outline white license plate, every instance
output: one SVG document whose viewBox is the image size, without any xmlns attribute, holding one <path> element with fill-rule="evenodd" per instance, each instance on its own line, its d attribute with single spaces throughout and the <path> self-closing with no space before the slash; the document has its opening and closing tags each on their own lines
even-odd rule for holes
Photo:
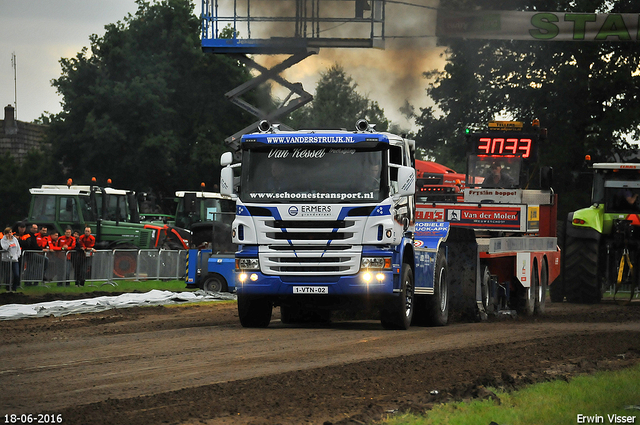
<svg viewBox="0 0 640 425">
<path fill-rule="evenodd" d="M 294 286 L 293 289 L 293 293 L 296 294 L 328 294 L 328 286 Z"/>
</svg>

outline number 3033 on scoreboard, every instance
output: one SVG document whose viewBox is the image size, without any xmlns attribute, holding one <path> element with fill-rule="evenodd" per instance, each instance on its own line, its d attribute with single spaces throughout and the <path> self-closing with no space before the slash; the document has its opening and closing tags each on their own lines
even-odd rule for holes
<svg viewBox="0 0 640 425">
<path fill-rule="evenodd" d="M 494 155 L 521 155 L 523 159 L 527 159 L 531 156 L 533 143 L 532 138 L 500 137 L 478 137 L 475 142 L 475 150 L 477 154 Z"/>
</svg>

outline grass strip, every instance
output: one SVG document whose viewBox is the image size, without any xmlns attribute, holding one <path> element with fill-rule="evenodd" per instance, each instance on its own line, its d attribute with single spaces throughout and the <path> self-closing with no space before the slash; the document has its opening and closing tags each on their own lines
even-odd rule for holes
<svg viewBox="0 0 640 425">
<path fill-rule="evenodd" d="M 611 372 L 599 372 L 593 375 L 575 377 L 568 382 L 560 380 L 533 385 L 518 391 L 508 393 L 492 389 L 499 398 L 499 402 L 492 400 L 448 403 L 436 406 L 422 417 L 409 414 L 395 416 L 383 422 L 384 425 L 487 425 L 494 423 L 501 425 L 560 425 L 586 423 L 597 423 L 608 424 L 625 423 L 640 424 L 640 371 L 640 364 L 627 369 Z"/>
<path fill-rule="evenodd" d="M 147 292 L 154 289 L 161 290 L 166 290 L 174 292 L 195 291 L 195 289 L 187 289 L 184 280 L 173 280 L 167 281 L 157 280 L 139 281 L 119 280 L 113 285 L 104 281 L 86 282 L 85 286 L 79 287 L 72 282 L 69 286 L 58 286 L 55 282 L 46 286 L 42 285 L 34 286 L 24 286 L 18 291 L 28 296 L 43 296 L 49 294 L 77 294 L 97 292 L 112 292 L 116 293 L 129 292 Z"/>
</svg>

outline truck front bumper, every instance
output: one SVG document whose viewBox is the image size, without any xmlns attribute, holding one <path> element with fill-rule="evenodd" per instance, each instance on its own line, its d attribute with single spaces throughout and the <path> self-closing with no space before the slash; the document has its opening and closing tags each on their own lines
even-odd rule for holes
<svg viewBox="0 0 640 425">
<path fill-rule="evenodd" d="M 366 272 L 360 272 L 354 275 L 342 276 L 278 276 L 266 275 L 258 271 L 250 271 L 236 272 L 236 286 L 238 295 L 266 295 L 283 296 L 326 295 L 330 296 L 363 295 L 394 295 L 394 288 L 399 288 L 399 271 L 374 271 L 370 272 L 370 279 L 366 279 Z"/>
</svg>

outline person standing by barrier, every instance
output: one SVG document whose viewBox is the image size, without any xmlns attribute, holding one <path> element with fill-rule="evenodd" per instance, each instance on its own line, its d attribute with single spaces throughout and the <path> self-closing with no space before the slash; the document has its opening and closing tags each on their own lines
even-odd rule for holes
<svg viewBox="0 0 640 425">
<path fill-rule="evenodd" d="M 20 269 L 23 270 L 23 282 L 26 286 L 30 283 L 35 284 L 42 279 L 48 267 L 48 263 L 49 259 L 41 253 L 43 249 L 39 244 L 37 239 L 40 235 L 37 223 L 31 223 L 27 228 L 28 230 L 26 234 L 20 238 L 20 242 L 23 253 L 21 257 L 23 264 Z"/>
<path fill-rule="evenodd" d="M 0 242 L 0 246 L 3 250 L 2 255 L 2 268 L 5 282 L 9 284 L 8 290 L 16 291 L 20 283 L 20 278 L 19 261 L 21 254 L 21 250 L 19 240 L 13 236 L 12 228 L 8 227 L 4 229 L 4 234 Z"/>
<path fill-rule="evenodd" d="M 51 256 L 50 268 L 49 266 L 48 270 L 45 270 L 45 274 L 50 273 L 45 276 L 45 280 L 54 281 L 58 280 L 59 259 L 61 258 L 59 254 L 62 250 L 62 249 L 58 244 L 59 235 L 58 231 L 54 229 L 49 236 L 45 236 L 43 240 L 45 244 L 43 250 L 46 256 Z M 58 282 L 58 286 L 62 286 L 62 283 Z"/>
<path fill-rule="evenodd" d="M 70 272 L 72 268 L 72 261 L 75 260 L 75 253 L 76 241 L 72 234 L 72 229 L 68 227 L 65 230 L 65 234 L 59 237 L 57 242 L 57 246 L 64 252 L 66 257 L 65 274 L 65 280 L 68 285 L 70 276 Z"/>
<path fill-rule="evenodd" d="M 17 230 L 14 236 L 18 239 L 22 253 L 19 260 L 19 267 L 20 273 L 24 273 L 24 261 L 25 251 L 33 250 L 38 249 L 36 241 L 32 234 L 26 230 L 26 224 L 23 222 L 18 222 L 16 226 Z"/>
<path fill-rule="evenodd" d="M 76 286 L 84 286 L 86 278 L 87 271 L 91 264 L 91 257 L 95 251 L 94 247 L 95 245 L 95 237 L 91 233 L 91 229 L 88 225 L 84 231 L 84 233 L 78 240 L 77 246 L 83 251 L 81 251 L 78 259 L 79 267 L 76 272 Z"/>
<path fill-rule="evenodd" d="M 39 248 L 46 252 L 44 258 L 45 260 L 44 266 L 43 281 L 51 280 L 48 277 L 49 258 L 46 253 L 54 250 L 49 247 L 51 240 L 51 235 L 49 235 L 48 229 L 46 225 L 41 225 L 40 230 L 36 235 L 36 240 Z"/>
<path fill-rule="evenodd" d="M 36 251 L 41 250 L 37 242 L 36 234 L 38 233 L 38 225 L 34 223 L 29 226 L 27 233 L 20 239 L 21 243 L 21 247 L 23 250 L 31 250 Z M 19 228 L 20 230 L 20 225 Z"/>
</svg>

